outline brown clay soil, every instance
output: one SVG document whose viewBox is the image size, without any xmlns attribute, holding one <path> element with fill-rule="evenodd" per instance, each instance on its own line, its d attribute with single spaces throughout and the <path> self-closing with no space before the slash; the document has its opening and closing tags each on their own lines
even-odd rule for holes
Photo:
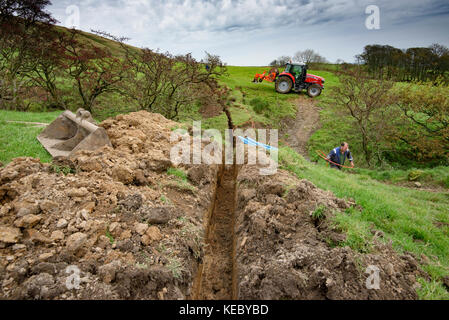
<svg viewBox="0 0 449 320">
<path fill-rule="evenodd" d="M 336 198 L 331 192 L 321 190 L 306 180 L 298 180 L 286 171 L 280 170 L 273 176 L 258 176 L 256 167 L 245 166 L 240 169 L 237 181 L 237 190 L 238 198 L 236 210 L 235 232 L 236 242 L 236 298 L 241 299 L 417 299 L 416 288 L 420 287 L 415 278 L 419 276 L 427 277 L 420 269 L 416 257 L 408 253 L 400 255 L 389 244 L 382 241 L 383 234 L 373 229 L 377 239 L 373 242 L 369 253 L 362 253 L 340 245 L 347 237 L 331 223 L 332 216 L 337 212 L 341 212 L 355 204 L 347 200 Z M 365 285 L 369 274 L 365 273 L 371 264 L 379 269 L 380 289 L 370 289 Z M 321 206 L 324 210 L 324 216 L 315 220 L 311 213 Z"/>
<path fill-rule="evenodd" d="M 219 115 L 223 112 L 223 108 L 221 106 L 217 105 L 209 104 L 210 105 L 205 105 L 200 108 L 199 112 L 203 118 L 207 119 L 208 118 L 214 117 Z"/>
<path fill-rule="evenodd" d="M 0 170 L 0 299 L 184 299 L 189 296 L 199 263 L 204 255 L 204 234 L 203 217 L 212 203 L 216 180 L 217 166 L 186 166 L 179 168 L 187 172 L 188 180 L 183 182 L 175 176 L 167 174 L 167 169 L 175 165 L 170 162 L 170 133 L 175 123 L 157 114 L 138 112 L 106 120 L 101 124 L 107 131 L 113 146 L 101 148 L 96 151 L 82 151 L 69 158 L 55 158 L 52 164 L 44 164 L 33 158 L 17 158 Z M 71 289 L 65 285 L 71 265 L 78 268 L 81 281 L 78 289 Z M 72 173 L 65 175 L 60 171 L 63 167 L 72 169 Z"/>
<path fill-rule="evenodd" d="M 194 294 L 194 299 L 205 299 L 210 300 L 231 299 L 233 295 L 232 281 L 233 277 L 234 221 L 235 197 L 235 166 L 230 165 L 224 167 L 222 172 L 219 177 L 217 186 L 215 202 L 206 235 L 206 245 L 205 254 L 199 275 L 198 285 Z"/>
<path fill-rule="evenodd" d="M 320 125 L 319 120 L 319 110 L 314 100 L 310 98 L 302 96 L 298 96 L 297 103 L 297 113 L 295 119 L 289 118 L 284 119 L 281 126 L 280 134 L 280 138 L 284 140 L 291 147 L 308 159 L 309 158 L 308 153 L 307 144 L 310 137 L 316 130 L 318 130 Z M 286 134 L 289 137 L 284 138 Z"/>
</svg>

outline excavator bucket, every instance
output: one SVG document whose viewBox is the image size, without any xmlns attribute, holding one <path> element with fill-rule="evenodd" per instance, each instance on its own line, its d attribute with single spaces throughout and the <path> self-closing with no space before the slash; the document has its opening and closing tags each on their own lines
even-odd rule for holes
<svg viewBox="0 0 449 320">
<path fill-rule="evenodd" d="M 78 109 L 75 115 L 70 111 L 66 110 L 54 121 L 45 128 L 37 138 L 38 140 L 53 157 L 60 156 L 69 156 L 79 150 L 94 150 L 106 145 L 112 147 L 111 143 L 105 129 L 96 125 L 90 113 L 83 109 Z"/>
</svg>

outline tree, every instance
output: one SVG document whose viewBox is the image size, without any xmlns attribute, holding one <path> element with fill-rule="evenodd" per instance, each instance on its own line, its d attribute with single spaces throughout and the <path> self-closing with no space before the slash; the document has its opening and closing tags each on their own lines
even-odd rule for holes
<svg viewBox="0 0 449 320">
<path fill-rule="evenodd" d="M 392 139 L 399 139 L 407 144 L 410 148 L 410 154 L 420 161 L 429 161 L 437 159 L 446 159 L 446 165 L 449 154 L 449 96 L 447 87 L 441 85 L 437 87 L 430 82 L 416 84 L 416 82 L 398 87 L 395 91 L 395 95 L 397 99 L 395 104 L 401 112 L 403 116 L 408 122 L 402 127 L 397 129 Z"/>
<path fill-rule="evenodd" d="M 313 50 L 311 49 L 307 49 L 305 50 L 296 52 L 293 58 L 294 61 L 299 63 L 303 63 L 308 65 L 314 63 L 327 63 L 326 59 Z"/>
<path fill-rule="evenodd" d="M 35 61 L 30 58 L 30 50 L 39 44 L 35 41 L 40 33 L 56 21 L 43 9 L 52 3 L 46 0 L 0 0 L 0 104 L 0 108 L 24 109 L 20 96 L 27 84 L 27 73 Z"/>
<path fill-rule="evenodd" d="M 393 118 L 391 113 L 395 111 L 388 107 L 392 98 L 390 91 L 393 85 L 391 81 L 380 80 L 376 81 L 369 78 L 367 74 L 360 68 L 354 68 L 344 73 L 338 73 L 340 85 L 333 88 L 332 93 L 337 105 L 343 107 L 351 118 L 356 131 L 360 135 L 361 145 L 366 162 L 370 166 L 372 162 L 373 155 L 377 155 L 378 161 L 382 162 L 382 143 L 385 132 L 387 132 Z"/>
<path fill-rule="evenodd" d="M 38 39 L 39 45 L 30 49 L 30 56 L 35 62 L 31 65 L 27 74 L 33 86 L 40 88 L 46 92 L 44 99 L 47 104 L 47 107 L 54 107 L 68 109 L 63 98 L 64 93 L 62 80 L 64 63 L 65 47 L 60 41 L 65 37 L 59 37 L 57 29 L 49 29 L 40 33 Z"/>
<path fill-rule="evenodd" d="M 50 13 L 45 11 L 45 7 L 50 6 L 52 1 L 46 0 L 0 0 L 0 24 L 13 22 L 17 24 L 17 19 L 23 22 L 26 29 L 33 25 L 37 23 L 44 23 L 51 24 L 57 21 L 52 17 Z"/>
<path fill-rule="evenodd" d="M 429 49 L 433 52 L 432 53 L 439 57 L 441 57 L 449 54 L 449 48 L 443 45 L 436 43 L 435 43 L 430 46 L 429 45 Z"/>
<path fill-rule="evenodd" d="M 377 79 L 383 78 L 400 81 L 435 81 L 439 78 L 445 78 L 448 82 L 449 60 L 449 50 L 444 46 L 438 44 L 434 44 L 427 48 L 420 47 L 410 48 L 403 50 L 386 45 L 366 45 L 363 53 L 357 56 L 358 61 L 366 66 L 371 76 Z"/>
<path fill-rule="evenodd" d="M 130 99 L 136 103 L 139 109 L 160 113 L 170 119 L 178 119 L 181 112 L 186 112 L 197 103 L 205 104 L 210 103 L 216 103 L 221 104 L 221 89 L 217 80 L 219 76 L 224 75 L 227 71 L 226 65 L 221 61 L 220 57 L 206 52 L 206 57 L 199 62 L 189 54 L 174 56 L 167 52 L 154 51 L 147 48 L 138 50 L 125 44 L 126 38 L 120 38 L 101 31 L 93 31 L 96 33 L 119 42 L 124 56 L 125 63 L 129 65 L 124 92 Z"/>
<path fill-rule="evenodd" d="M 67 33 L 60 33 L 58 41 L 63 51 L 62 65 L 66 76 L 72 79 L 81 101 L 83 108 L 89 111 L 93 110 L 94 103 L 97 98 L 105 93 L 118 92 L 122 91 L 123 82 L 130 66 L 113 55 L 109 49 L 102 47 L 98 47 L 89 42 L 83 41 L 79 39 L 80 31 L 72 29 Z"/>
<path fill-rule="evenodd" d="M 444 80 L 445 75 L 449 70 L 449 48 L 445 46 L 435 43 L 436 44 L 432 44 L 429 48 L 433 54 L 436 58 L 432 63 L 433 64 L 434 74 L 434 78 L 443 78 Z"/>
<path fill-rule="evenodd" d="M 282 67 L 286 65 L 288 63 L 292 61 L 292 58 L 289 56 L 281 56 L 271 62 L 270 65 L 270 66 L 277 67 Z"/>
</svg>

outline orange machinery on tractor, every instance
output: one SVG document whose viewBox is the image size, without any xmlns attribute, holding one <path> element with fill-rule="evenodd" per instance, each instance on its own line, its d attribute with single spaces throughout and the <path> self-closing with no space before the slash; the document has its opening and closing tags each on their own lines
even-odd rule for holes
<svg viewBox="0 0 449 320">
<path fill-rule="evenodd" d="M 257 83 L 257 82 L 261 82 L 264 80 L 270 82 L 274 82 L 279 74 L 279 72 L 277 68 L 272 68 L 269 72 L 265 71 L 261 74 L 257 73 L 256 74 L 254 77 L 252 82 Z"/>
</svg>

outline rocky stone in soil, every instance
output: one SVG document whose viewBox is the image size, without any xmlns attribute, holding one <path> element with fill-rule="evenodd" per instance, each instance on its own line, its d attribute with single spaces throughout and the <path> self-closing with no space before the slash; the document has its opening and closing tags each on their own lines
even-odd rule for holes
<svg viewBox="0 0 449 320">
<path fill-rule="evenodd" d="M 210 166 L 195 194 L 190 194 L 181 190 L 168 190 L 164 186 L 173 181 L 166 170 L 173 165 L 170 161 L 170 136 L 175 123 L 157 114 L 138 112 L 106 120 L 101 124 L 107 131 L 113 147 L 104 147 L 94 151 L 80 151 L 67 158 L 55 158 L 52 164 L 43 164 L 37 159 L 23 157 L 14 159 L 6 166 L 0 169 L 0 255 L 5 258 L 0 260 L 0 299 L 185 299 L 190 294 L 194 276 L 198 267 L 202 244 L 192 244 L 190 239 L 200 239 L 204 229 L 202 217 L 210 205 L 215 184 L 216 166 Z M 73 291 L 65 287 L 69 274 L 66 267 L 77 267 L 80 273 L 81 282 L 79 290 Z M 64 174 L 52 169 L 56 165 L 70 167 L 71 171 Z M 183 167 L 186 173 L 190 167 Z"/>
</svg>

